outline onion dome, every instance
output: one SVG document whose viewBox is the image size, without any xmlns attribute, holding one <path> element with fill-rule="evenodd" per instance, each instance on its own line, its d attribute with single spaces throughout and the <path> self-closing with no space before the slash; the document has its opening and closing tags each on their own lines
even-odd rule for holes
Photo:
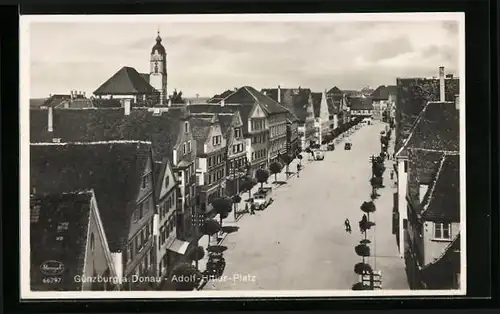
<svg viewBox="0 0 500 314">
<path fill-rule="evenodd" d="M 160 54 L 166 54 L 166 52 L 164 46 L 161 44 L 162 40 L 160 36 L 160 34 L 158 30 L 158 34 L 156 38 L 156 44 L 153 46 L 152 51 L 151 53 L 154 54 L 156 50 Z"/>
</svg>

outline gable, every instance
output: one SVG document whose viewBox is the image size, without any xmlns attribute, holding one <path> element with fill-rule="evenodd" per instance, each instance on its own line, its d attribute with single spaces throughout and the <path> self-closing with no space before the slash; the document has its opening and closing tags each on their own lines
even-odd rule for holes
<svg viewBox="0 0 500 314">
<path fill-rule="evenodd" d="M 323 121 L 327 121 L 329 118 L 329 112 L 328 107 L 326 94 L 324 94 L 321 100 L 320 107 L 320 112 L 319 116 L 321 117 Z"/>
<path fill-rule="evenodd" d="M 243 126 L 243 123 L 242 118 L 239 111 L 238 111 L 233 114 L 233 124 L 235 127 L 239 127 Z"/>
<path fill-rule="evenodd" d="M 160 200 L 164 197 L 175 187 L 176 183 L 176 179 L 170 162 L 166 161 L 163 173 L 161 176 L 162 180 L 161 183 L 161 187 L 159 195 Z"/>
<path fill-rule="evenodd" d="M 250 118 L 266 118 L 267 115 L 266 114 L 259 104 L 256 104 L 253 109 L 250 115 Z"/>
<path fill-rule="evenodd" d="M 207 148 L 205 152 L 208 154 L 217 150 L 225 146 L 225 142 L 226 140 L 222 133 L 222 130 L 219 124 L 212 124 L 210 128 L 207 138 L 205 142 L 206 148 Z M 213 137 L 215 136 L 221 136 L 221 144 L 214 146 L 213 143 Z"/>
</svg>

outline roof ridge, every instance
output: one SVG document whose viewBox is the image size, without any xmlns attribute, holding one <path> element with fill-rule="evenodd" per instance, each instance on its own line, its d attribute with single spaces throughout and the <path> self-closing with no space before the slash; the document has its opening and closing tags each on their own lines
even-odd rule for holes
<svg viewBox="0 0 500 314">
<path fill-rule="evenodd" d="M 413 135 L 416 128 L 420 121 L 424 115 L 430 103 L 431 102 L 427 102 L 427 103 L 419 114 L 419 115 L 415 121 L 414 122 L 410 130 L 408 138 L 405 139 L 400 149 L 396 152 L 396 156 L 397 156 L 405 149 Z"/>
<path fill-rule="evenodd" d="M 429 206 L 432 201 L 432 198 L 434 194 L 437 183 L 441 175 L 442 170 L 444 163 L 446 159 L 446 155 L 443 155 L 441 158 L 439 167 L 435 178 L 428 196 L 426 204 L 423 207 L 423 209 L 421 213 L 420 212 L 420 217 L 424 216 L 423 215 L 427 210 Z"/>
<path fill-rule="evenodd" d="M 460 236 L 460 231 L 446 247 L 441 255 L 433 261 L 426 265 L 421 268 L 422 271 L 430 266 L 435 264 L 443 258 L 451 247 L 455 244 L 455 242 Z"/>
<path fill-rule="evenodd" d="M 248 86 L 243 86 L 244 89 L 253 97 L 255 101 L 259 103 L 259 100 L 258 99 L 251 90 L 248 89 Z"/>
<path fill-rule="evenodd" d="M 151 145 L 152 143 L 151 141 L 131 140 L 110 140 L 108 141 L 104 141 L 82 142 L 75 141 L 69 142 L 38 142 L 30 143 L 30 146 L 55 146 L 76 145 L 82 145 L 80 146 L 89 145 L 114 144 L 147 144 Z"/>
<path fill-rule="evenodd" d="M 447 155 L 447 156 L 452 155 L 460 155 L 460 152 L 458 151 L 440 150 L 435 149 L 417 148 L 411 148 L 414 150 L 428 152 L 432 152 L 441 153 Z"/>
</svg>

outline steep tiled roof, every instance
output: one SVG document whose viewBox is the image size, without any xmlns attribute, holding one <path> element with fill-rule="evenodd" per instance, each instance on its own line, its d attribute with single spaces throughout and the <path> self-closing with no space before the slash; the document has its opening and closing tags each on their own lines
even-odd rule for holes
<svg viewBox="0 0 500 314">
<path fill-rule="evenodd" d="M 53 95 L 47 99 L 45 101 L 41 106 L 46 107 L 55 107 L 59 105 L 64 101 L 70 100 L 71 99 L 71 95 L 57 94 L 55 94 Z"/>
<path fill-rule="evenodd" d="M 58 109 L 53 109 L 53 132 L 47 132 L 48 110 L 30 110 L 30 142 L 50 142 L 54 138 L 60 138 L 62 142 L 78 141 L 85 142 L 115 140 L 137 140 L 152 141 L 155 160 L 162 160 L 166 157 L 172 160 L 172 151 L 179 139 L 180 129 L 179 120 L 183 119 L 185 112 L 180 108 L 172 108 L 168 111 L 156 116 L 144 109 L 132 109 L 130 115 L 124 115 L 124 110 L 120 108 Z"/>
<path fill-rule="evenodd" d="M 371 93 L 370 97 L 375 100 L 388 100 L 390 94 L 396 94 L 396 91 L 397 87 L 395 86 L 391 86 L 381 85 Z"/>
<path fill-rule="evenodd" d="M 230 95 L 224 99 L 226 103 L 247 104 L 251 104 L 258 103 L 267 114 L 284 113 L 287 111 L 286 109 L 274 100 L 258 91 L 254 88 L 250 86 L 244 86 L 239 89 L 234 93 Z"/>
<path fill-rule="evenodd" d="M 146 73 L 140 73 L 140 75 L 143 79 L 145 81 L 149 83 L 150 81 L 150 74 Z"/>
<path fill-rule="evenodd" d="M 32 201 L 30 231 L 30 273 L 32 290 L 53 290 L 72 291 L 81 290 L 81 282 L 73 280 L 76 275 L 83 275 L 85 256 L 85 251 L 88 240 L 88 231 L 91 209 L 90 204 L 92 196 L 92 190 L 79 192 L 43 195 L 32 195 Z M 64 270 L 60 277 L 62 281 L 49 284 L 43 282 L 44 274 L 39 270 L 43 263 L 49 261 L 56 261 L 64 264 Z"/>
<path fill-rule="evenodd" d="M 252 106 L 246 105 L 230 104 L 226 104 L 222 106 L 218 104 L 192 104 L 187 106 L 187 110 L 191 113 L 234 113 L 239 111 L 242 120 L 243 126 L 243 132 L 245 135 L 248 134 L 248 122 L 251 111 L 253 109 Z"/>
<path fill-rule="evenodd" d="M 153 163 L 153 176 L 155 184 L 154 183 L 155 191 L 155 197 L 158 201 L 159 196 L 160 198 L 162 187 L 163 189 L 163 185 L 162 183 L 164 178 L 165 172 L 167 166 L 168 160 L 165 160 L 165 162 L 161 162 L 157 161 Z"/>
<path fill-rule="evenodd" d="M 460 181 L 459 154 L 449 155 L 448 154 L 443 156 L 440 167 L 437 173 L 436 178 L 427 196 L 423 201 L 423 208 L 422 217 L 424 220 L 437 221 L 445 221 L 460 222 Z"/>
<path fill-rule="evenodd" d="M 225 135 L 231 128 L 232 123 L 234 115 L 233 113 L 221 113 L 217 114 L 217 118 L 218 118 L 222 133 Z M 194 118 L 209 119 L 209 120 L 213 119 L 215 114 L 211 113 L 193 113 L 192 116 Z"/>
<path fill-rule="evenodd" d="M 423 280 L 426 284 L 428 289 L 457 289 L 456 274 L 461 272 L 461 256 L 460 245 L 461 237 L 459 232 L 458 234 L 446 248 L 441 256 L 430 264 L 424 266 L 421 270 L 421 275 Z"/>
<path fill-rule="evenodd" d="M 232 90 L 227 90 L 223 92 L 224 93 L 214 95 L 213 97 L 206 101 L 209 103 L 218 103 L 223 99 L 224 99 L 236 91 Z"/>
<path fill-rule="evenodd" d="M 69 107 L 72 108 L 78 109 L 79 108 L 88 108 L 93 107 L 93 103 L 90 99 L 86 98 L 81 98 L 79 99 L 75 99 L 70 101 L 69 103 Z"/>
<path fill-rule="evenodd" d="M 296 116 L 299 122 L 304 123 L 306 119 L 307 115 L 307 107 L 309 100 L 309 95 L 311 94 L 311 90 L 307 88 L 297 88 L 293 89 L 285 88 L 281 88 L 281 105 L 287 109 L 295 116 Z M 262 91 L 269 97 L 276 101 L 277 101 L 278 89 L 263 89 Z"/>
<path fill-rule="evenodd" d="M 336 86 L 332 87 L 327 93 L 327 95 L 335 95 L 342 94 L 342 91 Z"/>
<path fill-rule="evenodd" d="M 447 151 L 459 151 L 459 112 L 456 108 L 454 102 L 429 102 L 424 108 L 416 119 L 407 139 L 403 143 L 399 151 L 397 152 L 399 156 L 406 156 L 408 147 Z"/>
<path fill-rule="evenodd" d="M 95 98 L 93 101 L 94 106 L 100 108 L 121 108 L 122 106 L 121 101 L 118 99 L 103 99 Z"/>
<path fill-rule="evenodd" d="M 157 93 L 156 89 L 149 84 L 133 67 L 123 67 L 117 72 L 109 79 L 100 86 L 94 93 L 96 95 L 124 95 L 147 94 L 153 94 Z"/>
<path fill-rule="evenodd" d="M 357 97 L 351 97 L 350 99 L 349 97 L 350 106 L 351 110 L 373 110 L 372 100 L 371 98 Z"/>
<path fill-rule="evenodd" d="M 37 193 L 48 193 L 59 194 L 72 191 L 93 189 L 97 200 L 110 250 L 115 253 L 123 250 L 127 242 L 130 220 L 136 205 L 136 199 L 142 176 L 147 161 L 150 156 L 151 144 L 143 142 L 112 142 L 61 144 L 30 144 L 30 183 Z"/>
<path fill-rule="evenodd" d="M 322 93 L 320 93 L 312 92 L 311 95 L 312 95 L 312 99 L 313 105 L 314 115 L 316 118 L 320 116 L 321 107 Z"/>
<path fill-rule="evenodd" d="M 204 144 L 205 144 L 209 134 L 212 123 L 211 122 L 212 118 L 203 118 L 194 116 L 191 120 L 191 130 L 193 137 L 197 142 L 197 151 L 198 155 L 204 154 Z"/>
<path fill-rule="evenodd" d="M 396 112 L 395 118 L 396 122 L 395 140 L 396 138 L 395 150 L 398 151 L 403 144 L 403 141 L 407 138 L 412 127 L 415 121 L 426 104 L 432 101 L 439 101 L 440 92 L 439 91 L 439 79 L 415 78 L 397 78 L 397 85 Z M 455 95 L 459 94 L 459 79 L 445 79 L 445 101 L 455 101 Z"/>
<path fill-rule="evenodd" d="M 30 108 L 38 108 L 42 106 L 47 100 L 47 98 L 30 98 Z"/>
</svg>

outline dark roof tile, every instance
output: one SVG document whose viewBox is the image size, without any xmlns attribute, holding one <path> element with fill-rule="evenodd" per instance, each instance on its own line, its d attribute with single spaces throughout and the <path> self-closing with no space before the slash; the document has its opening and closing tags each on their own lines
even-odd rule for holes
<svg viewBox="0 0 500 314">
<path fill-rule="evenodd" d="M 178 142 L 181 128 L 179 124 L 185 113 L 182 107 L 174 107 L 158 116 L 144 109 L 132 109 L 130 115 L 124 115 L 124 110 L 120 108 L 107 109 L 103 108 L 77 109 L 53 109 L 53 132 L 47 132 L 48 110 L 30 110 L 30 142 L 50 142 L 54 138 L 60 138 L 62 142 L 88 142 L 118 140 L 133 140 L 152 141 L 155 160 L 172 159 L 172 151 Z"/>
<path fill-rule="evenodd" d="M 428 102 L 439 101 L 439 79 L 417 78 L 397 78 L 396 116 L 395 117 L 396 125 L 395 138 L 396 142 L 395 147 L 396 152 L 400 149 L 404 141 L 409 135 L 411 129 L 422 110 Z M 455 95 L 459 95 L 459 78 L 445 79 L 445 101 L 455 101 Z"/>
<path fill-rule="evenodd" d="M 460 162 L 458 153 L 453 155 L 447 154 L 442 157 L 440 166 L 435 179 L 430 189 L 428 196 L 423 203 L 423 211 L 421 215 L 424 220 L 449 222 L 460 222 Z"/>
<path fill-rule="evenodd" d="M 110 250 L 115 253 L 123 250 L 127 242 L 131 216 L 136 207 L 136 199 L 142 175 L 148 160 L 151 156 L 151 145 L 145 142 L 122 141 L 116 142 L 49 144 L 30 144 L 30 183 L 37 193 L 50 193 L 59 194 L 72 191 L 93 189 L 98 203 Z"/>
<path fill-rule="evenodd" d="M 99 87 L 94 93 L 96 95 L 126 95 L 147 94 L 149 95 L 158 93 L 155 88 L 150 85 L 134 68 L 125 66 L 123 67 L 110 78 Z"/>
<path fill-rule="evenodd" d="M 314 114 L 316 118 L 320 116 L 321 106 L 321 102 L 323 93 L 319 93 L 313 92 L 311 93 L 312 97 L 313 106 Z"/>
<path fill-rule="evenodd" d="M 239 112 L 242 120 L 243 126 L 243 132 L 246 136 L 248 133 L 248 122 L 250 115 L 253 106 L 248 105 L 232 104 L 225 104 L 223 107 L 219 104 L 193 104 L 186 106 L 189 113 L 199 114 L 204 113 L 232 113 Z"/>
<path fill-rule="evenodd" d="M 352 110 L 373 110 L 372 98 L 358 97 L 351 97 L 349 98 L 350 108 Z"/>
<path fill-rule="evenodd" d="M 83 274 L 90 214 L 91 210 L 90 204 L 93 194 L 91 190 L 71 193 L 40 195 L 32 195 L 31 200 L 30 248 L 30 265 L 31 290 L 72 291 L 81 290 L 81 282 L 74 280 L 75 276 Z M 59 282 L 49 283 L 43 283 L 44 274 L 39 270 L 43 263 L 50 261 L 57 261 L 65 266 Z"/>
<path fill-rule="evenodd" d="M 307 88 L 297 88 L 293 89 L 285 88 L 280 88 L 281 92 L 281 105 L 290 111 L 297 118 L 300 123 L 304 123 L 308 115 L 307 110 L 308 105 L 309 101 L 309 97 L 311 93 L 311 90 Z M 278 89 L 263 89 L 262 91 L 269 97 L 276 101 L 278 100 Z"/>
</svg>

